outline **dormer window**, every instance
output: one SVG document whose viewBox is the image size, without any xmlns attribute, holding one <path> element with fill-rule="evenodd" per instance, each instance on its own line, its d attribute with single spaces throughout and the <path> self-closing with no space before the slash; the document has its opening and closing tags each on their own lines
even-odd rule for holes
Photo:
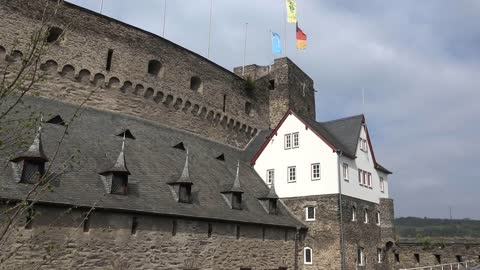
<svg viewBox="0 0 480 270">
<path fill-rule="evenodd" d="M 268 210 L 270 215 L 276 215 L 277 213 L 277 200 L 275 199 L 270 199 L 269 201 L 268 199 L 269 205 Z"/>
<path fill-rule="evenodd" d="M 176 180 L 168 182 L 168 184 L 174 196 L 178 202 L 185 203 L 192 203 L 192 187 L 193 183 L 190 178 L 189 167 L 189 152 L 186 148 L 186 159 L 184 167 L 180 177 Z"/>
<path fill-rule="evenodd" d="M 128 179 L 128 175 L 124 174 L 113 173 L 112 178 L 112 183 L 111 194 L 126 195 L 127 195 Z"/>
<path fill-rule="evenodd" d="M 236 176 L 235 178 L 232 186 L 228 189 L 222 192 L 224 198 L 230 206 L 233 209 L 237 210 L 241 210 L 242 208 L 242 194 L 244 193 L 240 185 L 239 172 L 239 163 L 238 161 L 237 166 Z"/>
<path fill-rule="evenodd" d="M 191 185 L 184 184 L 180 184 L 179 187 L 179 202 L 187 203 L 191 203 Z"/>
<path fill-rule="evenodd" d="M 44 161 L 34 160 L 24 160 L 23 165 L 23 169 L 21 179 L 21 183 L 26 183 L 35 184 L 39 182 L 45 173 L 45 163 Z"/>
<path fill-rule="evenodd" d="M 232 209 L 241 210 L 242 208 L 242 193 L 232 193 Z"/>
<path fill-rule="evenodd" d="M 360 149 L 365 152 L 368 152 L 368 144 L 366 139 L 361 138 L 360 141 Z"/>
</svg>

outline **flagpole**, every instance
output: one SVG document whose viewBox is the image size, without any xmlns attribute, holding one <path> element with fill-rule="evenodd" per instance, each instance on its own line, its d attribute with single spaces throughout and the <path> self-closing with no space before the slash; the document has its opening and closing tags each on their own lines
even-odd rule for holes
<svg viewBox="0 0 480 270">
<path fill-rule="evenodd" d="M 243 61 L 242 76 L 246 75 L 245 74 L 245 69 L 246 57 L 247 43 L 248 25 L 248 21 L 245 25 L 245 36 L 244 53 Z"/>
<path fill-rule="evenodd" d="M 210 13 L 209 28 L 208 43 L 207 58 L 210 59 L 210 52 L 211 36 L 212 20 L 212 14 L 213 0 L 211 0 L 210 3 Z"/>
<path fill-rule="evenodd" d="M 164 0 L 164 11 L 163 26 L 162 37 L 165 37 L 165 33 L 166 17 L 166 12 L 167 4 L 167 0 Z"/>
<path fill-rule="evenodd" d="M 101 0 L 100 10 L 100 14 L 102 14 L 103 10 L 103 4 L 104 0 Z"/>
</svg>

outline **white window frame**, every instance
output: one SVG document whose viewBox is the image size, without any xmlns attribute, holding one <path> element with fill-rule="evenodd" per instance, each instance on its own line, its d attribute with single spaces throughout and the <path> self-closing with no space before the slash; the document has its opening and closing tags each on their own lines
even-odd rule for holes
<svg viewBox="0 0 480 270">
<path fill-rule="evenodd" d="M 361 138 L 360 141 L 360 148 L 363 152 L 367 153 L 368 151 L 368 143 L 366 139 Z"/>
<path fill-rule="evenodd" d="M 380 177 L 380 189 L 382 193 L 385 193 L 385 181 L 383 177 Z"/>
<path fill-rule="evenodd" d="M 380 212 L 376 212 L 376 225 L 380 226 L 381 224 L 381 217 Z"/>
<path fill-rule="evenodd" d="M 347 163 L 343 163 L 343 177 L 345 181 L 349 181 L 349 167 Z"/>
<path fill-rule="evenodd" d="M 311 180 L 313 181 L 322 179 L 321 178 L 321 167 L 320 163 L 315 163 L 311 164 Z M 316 178 L 315 173 L 315 166 L 317 166 L 318 164 L 318 175 Z"/>
<path fill-rule="evenodd" d="M 275 179 L 275 170 L 273 169 L 268 169 L 266 174 L 266 180 L 268 181 L 266 181 L 268 185 L 271 185 Z"/>
<path fill-rule="evenodd" d="M 357 250 L 357 259 L 360 259 L 357 261 L 357 265 L 360 266 L 365 266 L 365 257 L 364 248 L 360 247 Z"/>
<path fill-rule="evenodd" d="M 357 210 L 356 207 L 352 207 L 352 220 L 353 222 L 357 221 L 357 212 L 356 214 Z"/>
<path fill-rule="evenodd" d="M 369 188 L 373 188 L 372 178 L 372 174 L 371 173 L 367 173 L 367 178 L 368 176 L 367 183 Z"/>
<path fill-rule="evenodd" d="M 316 219 L 316 207 L 312 206 L 309 206 L 305 207 L 305 220 L 308 221 L 315 221 Z M 313 218 L 309 218 L 309 213 L 308 211 L 311 207 L 313 210 Z"/>
<path fill-rule="evenodd" d="M 362 171 L 362 184 L 363 186 L 367 186 L 367 178 L 368 172 L 364 171 Z"/>
<path fill-rule="evenodd" d="M 362 181 L 363 171 L 360 169 L 358 169 L 358 181 L 360 185 L 362 185 Z"/>
<path fill-rule="evenodd" d="M 294 132 L 296 133 L 292 133 L 292 149 L 294 148 L 298 148 L 299 146 L 299 132 Z"/>
<path fill-rule="evenodd" d="M 366 209 L 364 209 L 364 223 L 366 224 L 370 223 L 369 222 L 368 210 Z"/>
<path fill-rule="evenodd" d="M 304 250 L 304 264 L 308 265 L 312 265 L 313 263 L 313 252 L 312 248 L 309 247 L 305 247 Z M 307 255 L 306 257 L 307 249 L 310 253 L 310 260 L 311 261 L 307 262 Z"/>
<path fill-rule="evenodd" d="M 291 166 L 287 168 L 287 181 L 288 183 L 292 183 L 296 182 L 296 166 Z M 292 179 L 292 175 L 292 169 L 293 171 L 293 181 Z"/>
<path fill-rule="evenodd" d="M 383 263 L 383 258 L 382 249 L 378 248 L 377 249 L 377 263 Z"/>
<path fill-rule="evenodd" d="M 284 149 L 287 150 L 292 148 L 292 138 L 291 134 L 285 134 L 284 137 Z"/>
</svg>

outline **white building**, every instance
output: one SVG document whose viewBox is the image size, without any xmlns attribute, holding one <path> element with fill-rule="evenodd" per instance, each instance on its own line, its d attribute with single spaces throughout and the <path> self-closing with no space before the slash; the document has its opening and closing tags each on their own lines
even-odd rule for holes
<svg viewBox="0 0 480 270">
<path fill-rule="evenodd" d="M 280 198 L 291 198 L 318 195 L 341 194 L 378 204 L 381 198 L 388 198 L 388 181 L 387 176 L 392 173 L 377 162 L 369 135 L 364 116 L 359 115 L 327 122 L 318 122 L 301 116 L 289 110 L 252 159 L 252 165 L 265 182 L 270 185 L 274 181 L 276 191 Z"/>
</svg>

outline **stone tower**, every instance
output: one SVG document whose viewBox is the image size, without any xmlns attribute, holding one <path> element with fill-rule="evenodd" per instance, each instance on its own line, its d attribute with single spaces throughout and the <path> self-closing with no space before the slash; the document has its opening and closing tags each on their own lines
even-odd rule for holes
<svg viewBox="0 0 480 270">
<path fill-rule="evenodd" d="M 289 108 L 291 108 L 296 112 L 314 120 L 315 118 L 315 104 L 313 80 L 306 74 L 293 62 L 288 57 L 275 59 L 274 64 L 269 66 L 247 65 L 243 73 L 243 67 L 238 67 L 234 68 L 234 73 L 245 78 L 250 78 L 254 80 L 257 91 L 268 91 L 268 104 L 270 128 L 274 128 L 278 123 Z"/>
</svg>

